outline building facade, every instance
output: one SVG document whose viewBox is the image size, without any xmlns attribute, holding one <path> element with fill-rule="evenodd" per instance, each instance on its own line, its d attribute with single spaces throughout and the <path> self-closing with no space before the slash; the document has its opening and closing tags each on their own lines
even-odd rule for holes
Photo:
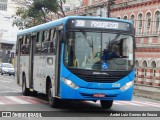
<svg viewBox="0 0 160 120">
<path fill-rule="evenodd" d="M 0 0 L 0 10 L 3 11 L 7 11 L 7 4 L 8 0 Z"/>
<path fill-rule="evenodd" d="M 134 21 L 136 40 L 136 44 L 137 48 L 136 51 L 136 68 L 135 77 L 136 75 L 135 82 L 137 84 L 153 87 L 160 87 L 160 52 L 159 54 L 160 48 L 160 0 L 147 0 L 143 1 L 137 0 L 125 0 L 125 2 L 122 0 L 119 0 L 119 2 L 119 3 L 112 6 L 111 12 L 111 16 L 114 17 L 122 19 L 128 19 Z M 122 1 L 122 3 L 120 3 L 120 1 Z"/>
<path fill-rule="evenodd" d="M 12 63 L 12 56 L 11 51 L 15 43 L 14 42 L 0 41 L 0 63 L 4 62 L 7 63 Z"/>
</svg>

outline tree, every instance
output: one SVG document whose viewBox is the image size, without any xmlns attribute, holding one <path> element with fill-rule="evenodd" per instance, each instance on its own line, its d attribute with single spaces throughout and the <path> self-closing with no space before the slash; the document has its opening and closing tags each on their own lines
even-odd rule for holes
<svg viewBox="0 0 160 120">
<path fill-rule="evenodd" d="M 11 18 L 15 19 L 13 21 L 13 25 L 15 25 L 20 29 L 28 28 L 30 27 L 44 23 L 45 23 L 52 20 L 51 16 L 52 16 L 53 13 L 58 14 L 58 16 L 63 17 L 65 16 L 65 12 L 63 10 L 63 5 L 65 2 L 65 0 L 18 0 L 19 4 L 19 7 L 17 7 L 16 14 Z"/>
<path fill-rule="evenodd" d="M 58 10 L 56 14 L 58 14 L 58 16 L 63 17 L 65 17 L 65 13 L 63 9 L 63 4 L 67 1 L 65 0 L 58 0 Z M 60 14 L 59 12 L 60 10 Z"/>
</svg>

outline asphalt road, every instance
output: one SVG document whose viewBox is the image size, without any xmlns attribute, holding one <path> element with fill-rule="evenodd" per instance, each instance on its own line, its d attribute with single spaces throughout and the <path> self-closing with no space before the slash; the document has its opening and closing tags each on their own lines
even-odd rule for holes
<svg viewBox="0 0 160 120">
<path fill-rule="evenodd" d="M 160 119 L 156 117 L 155 118 L 156 114 L 160 114 L 160 101 L 145 98 L 134 96 L 132 101 L 115 101 L 112 108 L 110 110 L 102 109 L 100 105 L 99 101 L 95 103 L 94 102 L 84 101 L 68 101 L 63 102 L 63 103 L 60 108 L 51 108 L 48 104 L 48 102 L 45 95 L 39 93 L 38 96 L 23 96 L 21 92 L 21 87 L 17 85 L 14 76 L 2 75 L 0 75 L 0 108 L 1 114 L 0 112 L 1 115 L 3 111 L 3 117 L 6 117 L 6 114 L 10 114 L 11 111 L 12 116 L 16 117 L 16 120 L 21 119 L 23 119 L 19 117 L 24 117 L 27 115 L 26 114 L 31 116 L 31 113 L 35 112 L 37 116 L 42 116 L 47 118 L 44 119 L 52 119 L 48 117 L 45 116 L 50 116 L 55 119 L 59 119 L 63 120 L 74 119 L 81 120 L 83 119 L 88 120 L 92 119 L 92 120 L 96 119 L 101 120 L 111 119 L 116 120 L 123 119 L 121 120 L 127 119 L 131 119 L 129 120 L 136 119 L 143 119 L 147 120 L 148 119 L 156 120 Z M 143 115 L 148 117 L 139 117 L 139 115 L 141 116 Z M 29 119 L 31 118 L 22 118 L 25 119 Z M 37 118 L 33 118 L 31 119 L 36 119 Z M 10 113 L 5 113 L 8 112 Z M 113 117 L 108 117 L 111 116 Z"/>
</svg>

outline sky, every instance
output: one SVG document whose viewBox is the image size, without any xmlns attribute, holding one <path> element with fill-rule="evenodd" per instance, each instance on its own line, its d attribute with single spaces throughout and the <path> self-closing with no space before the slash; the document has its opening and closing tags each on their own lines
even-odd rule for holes
<svg viewBox="0 0 160 120">
<path fill-rule="evenodd" d="M 17 9 L 15 9 L 17 5 L 12 0 L 8 0 L 7 9 L 7 11 L 4 11 L 0 10 L 0 33 L 2 33 L 2 40 L 5 41 L 3 40 L 7 41 L 11 41 L 15 42 L 16 41 L 16 37 L 19 30 L 18 29 L 15 25 L 13 28 L 12 23 L 12 21 L 11 16 L 15 14 L 15 10 Z M 74 6 L 78 5 L 78 7 L 81 0 L 67 0 L 68 4 L 74 4 Z"/>
<path fill-rule="evenodd" d="M 12 20 L 11 17 L 15 12 L 15 8 L 13 4 L 12 5 L 11 0 L 8 0 L 8 2 L 7 11 L 4 11 L 0 10 L 0 33 L 2 33 L 2 40 L 5 41 L 3 40 L 7 41 L 11 41 L 15 42 L 16 40 L 17 32 L 19 31 L 17 27 L 15 25 L 13 28 L 12 24 Z"/>
</svg>

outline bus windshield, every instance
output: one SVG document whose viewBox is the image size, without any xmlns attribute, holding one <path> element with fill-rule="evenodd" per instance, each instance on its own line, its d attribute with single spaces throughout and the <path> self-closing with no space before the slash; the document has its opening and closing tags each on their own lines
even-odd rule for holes
<svg viewBox="0 0 160 120">
<path fill-rule="evenodd" d="M 133 47 L 133 36 L 130 35 L 126 35 L 121 32 L 114 33 L 98 32 L 93 31 L 91 32 L 87 32 L 82 29 L 80 30 L 82 31 L 71 32 L 67 32 L 66 35 L 67 36 L 65 44 L 64 61 L 66 66 L 72 68 L 82 69 L 97 70 L 131 70 L 133 67 L 134 62 Z"/>
</svg>

